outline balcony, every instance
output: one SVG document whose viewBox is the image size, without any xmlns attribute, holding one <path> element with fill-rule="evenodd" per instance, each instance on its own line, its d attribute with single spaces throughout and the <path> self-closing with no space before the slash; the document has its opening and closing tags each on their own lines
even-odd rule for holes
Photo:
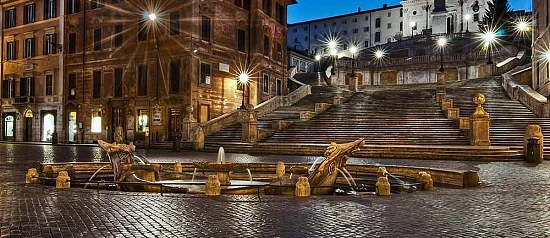
<svg viewBox="0 0 550 238">
<path fill-rule="evenodd" d="M 34 104 L 35 100 L 35 98 L 30 96 L 21 96 L 19 97 L 15 97 L 15 99 L 13 105 L 30 104 Z"/>
</svg>

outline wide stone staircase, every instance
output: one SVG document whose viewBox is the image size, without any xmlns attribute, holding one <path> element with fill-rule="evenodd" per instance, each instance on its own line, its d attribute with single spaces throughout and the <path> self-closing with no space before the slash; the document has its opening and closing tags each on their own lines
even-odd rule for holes
<svg viewBox="0 0 550 238">
<path fill-rule="evenodd" d="M 365 138 L 368 144 L 385 145 L 468 145 L 468 141 L 460 130 L 455 126 L 454 121 L 446 119 L 435 100 L 433 89 L 419 89 L 415 90 L 399 89 L 357 93 L 342 105 L 336 105 L 311 120 L 294 124 L 284 130 L 277 132 L 265 141 L 276 143 L 315 143 L 328 144 L 333 141 L 339 143 L 349 142 L 361 137 Z"/>
<path fill-rule="evenodd" d="M 327 103 L 329 107 L 333 103 L 333 99 L 336 94 L 341 94 L 341 88 L 322 86 L 312 86 L 311 91 L 312 93 L 291 106 L 286 106 L 280 107 L 268 114 L 258 118 L 258 129 L 266 131 L 276 131 L 272 128 L 275 121 L 284 120 L 292 123 L 300 121 L 300 114 L 304 112 L 315 112 L 315 103 Z M 228 142 L 237 143 L 241 142 L 242 132 L 242 127 L 240 123 L 236 123 L 226 128 L 205 138 L 205 148 L 207 149 L 216 147 L 216 150 L 220 143 L 224 143 Z"/>
<path fill-rule="evenodd" d="M 478 93 L 484 94 L 486 101 L 483 107 L 490 117 L 490 137 L 491 145 L 498 146 L 508 146 L 514 149 L 523 150 L 523 139 L 527 125 L 536 124 L 541 126 L 543 134 L 547 139 L 550 134 L 550 120 L 547 118 L 537 118 L 535 114 L 518 101 L 510 99 L 507 94 L 501 86 L 502 77 L 492 77 L 494 78 L 467 80 L 450 85 L 447 89 L 447 98 L 453 99 L 454 107 L 459 107 L 461 116 L 469 116 L 474 110 L 476 106 L 471 99 Z M 550 157 L 550 148 L 545 148 L 545 155 Z"/>
</svg>

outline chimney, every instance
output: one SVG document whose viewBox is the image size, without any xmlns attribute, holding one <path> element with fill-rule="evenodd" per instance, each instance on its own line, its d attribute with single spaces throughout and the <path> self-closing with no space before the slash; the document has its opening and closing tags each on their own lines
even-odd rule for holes
<svg viewBox="0 0 550 238">
<path fill-rule="evenodd" d="M 361 9 L 362 8 L 358 7 L 358 12 L 361 12 Z"/>
<path fill-rule="evenodd" d="M 382 6 L 383 9 L 387 8 L 387 4 L 383 4 L 383 8 Z"/>
</svg>

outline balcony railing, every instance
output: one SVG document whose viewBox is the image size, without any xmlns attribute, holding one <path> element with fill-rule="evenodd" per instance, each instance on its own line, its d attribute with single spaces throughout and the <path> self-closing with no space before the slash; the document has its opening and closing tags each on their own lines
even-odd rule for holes
<svg viewBox="0 0 550 238">
<path fill-rule="evenodd" d="M 23 96 L 19 96 L 21 97 L 15 97 L 14 104 L 14 105 L 21 104 L 28 104 L 33 103 L 35 102 L 35 98 L 33 97 Z"/>
</svg>

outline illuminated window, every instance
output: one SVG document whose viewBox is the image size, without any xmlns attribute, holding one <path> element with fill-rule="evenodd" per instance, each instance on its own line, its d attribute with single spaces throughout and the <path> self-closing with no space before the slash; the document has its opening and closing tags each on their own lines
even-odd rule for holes
<svg viewBox="0 0 550 238">
<path fill-rule="evenodd" d="M 96 133 L 98 133 L 102 131 L 101 120 L 102 122 L 102 116 L 100 111 L 93 111 L 92 114 L 91 128 L 91 132 Z"/>
<path fill-rule="evenodd" d="M 5 117 L 5 136 L 10 136 L 8 137 L 14 136 L 14 131 L 13 133 L 14 127 L 14 117 L 10 115 L 9 115 Z"/>
<path fill-rule="evenodd" d="M 148 110 L 141 109 L 143 110 L 138 110 L 138 117 L 137 126 L 138 124 L 137 132 L 145 132 L 146 128 L 148 125 Z"/>
</svg>

